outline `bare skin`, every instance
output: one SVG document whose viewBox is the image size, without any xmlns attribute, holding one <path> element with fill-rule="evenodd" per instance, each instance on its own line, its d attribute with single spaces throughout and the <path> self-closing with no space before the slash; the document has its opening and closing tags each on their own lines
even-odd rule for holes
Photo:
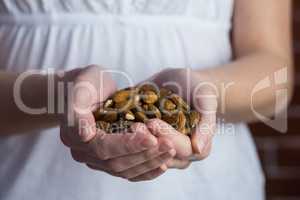
<svg viewBox="0 0 300 200">
<path fill-rule="evenodd" d="M 265 116 L 271 116 L 275 114 L 274 107 L 276 99 L 275 96 L 275 91 L 280 88 L 285 88 L 288 93 L 288 99 L 292 97 L 293 81 L 293 66 L 291 48 L 291 1 L 259 0 L 248 1 L 240 0 L 236 0 L 233 21 L 232 41 L 234 52 L 234 61 L 223 66 L 211 69 L 201 70 L 194 70 L 189 72 L 185 69 L 173 69 L 165 70 L 159 73 L 152 78 L 154 82 L 161 86 L 170 81 L 179 83 L 179 84 L 187 94 L 182 94 L 183 96 L 193 100 L 194 106 L 198 107 L 199 111 L 205 114 L 203 120 L 194 131 L 191 139 L 191 144 L 186 136 L 182 135 L 175 130 L 171 128 L 165 131 L 166 124 L 157 120 L 152 121 L 148 127 L 154 134 L 162 137 L 166 137 L 175 143 L 180 140 L 180 145 L 174 145 L 177 152 L 176 158 L 168 162 L 168 168 L 184 168 L 188 167 L 190 163 L 189 159 L 197 160 L 201 160 L 205 158 L 209 155 L 212 145 L 213 135 L 215 131 L 216 121 L 217 117 L 221 117 L 228 122 L 250 122 L 258 120 L 251 110 L 251 96 L 254 87 L 262 80 L 266 77 L 274 77 L 275 73 L 282 69 L 287 71 L 287 82 L 279 85 L 273 85 L 261 91 L 255 95 L 255 100 L 252 104 L 257 111 Z M 277 104 L 281 105 L 281 110 L 285 109 L 288 103 L 283 95 L 277 99 Z M 227 88 L 224 96 L 225 101 L 221 98 L 222 90 L 222 84 L 227 84 L 234 83 Z M 203 82 L 211 84 L 217 88 L 206 87 L 195 88 Z M 191 90 L 188 90 L 187 83 L 190 84 Z M 190 157 L 185 159 L 182 156 Z M 185 154 L 190 151 L 190 155 Z"/>
<path fill-rule="evenodd" d="M 288 73 L 287 82 L 280 86 L 286 88 L 290 97 L 292 93 L 293 78 L 293 66 L 291 52 L 291 33 L 290 29 L 291 1 L 261 0 L 246 1 L 242 0 L 236 0 L 233 21 L 232 43 L 234 52 L 234 58 L 232 62 L 218 68 L 193 71 L 189 79 L 192 88 L 196 88 L 200 82 L 210 82 L 217 86 L 218 90 L 213 90 L 208 87 L 203 87 L 195 94 L 189 93 L 184 95 L 189 98 L 195 99 L 194 104 L 200 105 L 199 109 L 204 112 L 204 119 L 193 132 L 192 140 L 170 128 L 166 131 L 160 127 L 168 126 L 159 120 L 153 120 L 145 125 L 141 124 L 135 125 L 135 132 L 143 132 L 133 139 L 127 134 L 117 137 L 107 136 L 103 138 L 103 133 L 92 128 L 89 132 L 83 133 L 79 127 L 62 127 L 61 135 L 64 142 L 70 149 L 75 160 L 85 163 L 91 168 L 108 172 L 108 173 L 134 181 L 141 181 L 154 179 L 165 172 L 169 168 L 186 168 L 190 163 L 191 158 L 198 160 L 206 158 L 209 154 L 217 117 L 222 116 L 228 122 L 253 121 L 257 120 L 251 109 L 251 93 L 255 85 L 264 78 L 272 75 L 279 70 L 286 67 Z M 51 114 L 45 114 L 32 116 L 21 112 L 13 102 L 13 85 L 19 74 L 0 72 L 0 83 L 1 91 L 0 110 L 6 115 L 0 115 L 0 136 L 8 136 L 20 133 L 24 134 L 28 131 L 58 126 L 64 117 Z M 28 105 L 38 107 L 47 106 L 47 94 L 44 90 L 47 86 L 47 78 L 43 75 L 36 75 L 27 79 L 22 89 L 24 101 Z M 269 116 L 274 114 L 275 92 L 278 87 L 274 85 L 257 94 L 253 103 L 257 111 Z M 186 69 L 181 69 L 163 70 L 152 78 L 155 83 L 162 85 L 167 81 L 177 81 L 185 87 L 186 82 Z M 82 69 L 79 74 L 70 75 L 72 81 L 77 82 L 79 77 L 86 77 L 93 82 L 97 79 L 90 70 L 102 69 L 93 65 L 93 69 L 87 68 Z M 234 82 L 226 91 L 225 104 L 218 95 L 222 93 L 220 84 Z M 90 121 L 91 117 L 91 111 L 88 116 L 79 115 L 75 118 L 77 123 L 82 119 L 88 119 L 90 127 L 94 127 L 94 120 Z M 287 102 L 282 98 L 278 98 L 283 109 L 287 106 Z M 107 89 L 106 96 L 115 91 L 114 87 Z M 103 96 L 93 100 L 101 101 L 106 97 Z M 203 97 L 197 97 L 199 93 Z M 142 145 L 141 141 L 147 141 Z"/>
</svg>

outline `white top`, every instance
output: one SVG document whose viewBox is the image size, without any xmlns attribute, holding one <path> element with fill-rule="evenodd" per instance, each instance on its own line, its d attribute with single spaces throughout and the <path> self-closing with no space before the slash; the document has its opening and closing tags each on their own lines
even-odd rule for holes
<svg viewBox="0 0 300 200">
<path fill-rule="evenodd" d="M 56 67 L 60 69 L 69 69 L 94 63 L 124 71 L 137 82 L 146 78 L 166 67 L 182 67 L 201 68 L 219 66 L 231 60 L 231 48 L 229 35 L 234 0 L 40 0 L 0 0 L 0 70 L 23 71 L 29 69 L 40 69 L 48 67 Z M 0 199 L 5 200 L 30 199 L 98 200 L 142 199 L 147 200 L 161 199 L 184 200 L 196 199 L 215 200 L 254 200 L 262 200 L 264 195 L 264 180 L 253 143 L 246 125 L 236 124 L 233 128 L 225 124 L 220 124 L 211 155 L 206 160 L 192 164 L 187 170 L 170 170 L 154 181 L 138 183 L 134 183 L 92 170 L 72 160 L 68 149 L 60 142 L 58 129 L 53 129 L 22 136 L 17 136 L 0 139 Z"/>
</svg>

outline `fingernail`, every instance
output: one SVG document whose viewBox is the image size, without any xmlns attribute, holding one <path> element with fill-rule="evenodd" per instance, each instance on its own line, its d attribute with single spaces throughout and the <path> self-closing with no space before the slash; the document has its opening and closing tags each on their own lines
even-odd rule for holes
<svg viewBox="0 0 300 200">
<path fill-rule="evenodd" d="M 162 171 L 166 171 L 168 169 L 167 165 L 163 164 L 160 168 Z"/>
<path fill-rule="evenodd" d="M 197 146 L 198 146 L 198 150 L 200 154 L 204 149 L 206 145 L 206 141 L 205 143 L 203 140 L 199 140 Z"/>
</svg>

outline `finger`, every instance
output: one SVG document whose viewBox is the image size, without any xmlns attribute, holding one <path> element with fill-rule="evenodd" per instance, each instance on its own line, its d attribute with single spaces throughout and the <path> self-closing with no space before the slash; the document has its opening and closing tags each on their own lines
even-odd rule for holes
<svg viewBox="0 0 300 200">
<path fill-rule="evenodd" d="M 173 149 L 173 146 L 168 140 L 164 139 L 160 139 L 159 144 L 159 145 L 149 150 L 144 151 L 139 153 L 132 154 L 125 156 L 119 157 L 105 161 L 104 163 L 108 171 L 109 170 L 110 170 L 114 172 L 122 172 L 139 165 L 156 158 Z"/>
<path fill-rule="evenodd" d="M 60 138 L 63 144 L 68 147 L 71 147 L 72 144 L 69 137 L 68 136 L 67 131 L 65 127 L 66 126 L 61 125 L 63 126 L 60 126 Z"/>
<path fill-rule="evenodd" d="M 145 81 L 143 82 L 155 84 L 158 88 L 169 86 L 171 85 L 165 84 L 166 82 L 166 77 L 168 77 L 173 76 L 169 74 L 175 69 L 173 68 L 167 68 L 161 71 L 156 73 L 149 78 Z"/>
<path fill-rule="evenodd" d="M 168 168 L 185 169 L 188 168 L 190 166 L 191 162 L 188 160 L 182 160 L 178 159 L 174 158 L 176 159 L 172 159 L 168 161 L 166 165 L 167 165 Z"/>
<path fill-rule="evenodd" d="M 91 156 L 88 154 L 86 152 L 73 149 L 71 149 L 71 155 L 74 160 L 80 163 L 85 163 L 92 164 L 98 166 L 102 166 L 104 167 L 103 161 L 100 160 Z"/>
<path fill-rule="evenodd" d="M 106 160 L 118 157 L 141 152 L 146 150 L 152 148 L 158 144 L 156 137 L 151 134 L 140 129 L 136 129 L 136 132 L 132 133 L 116 134 L 96 134 L 96 137 L 89 142 L 88 143 L 89 148 L 93 151 L 98 158 L 102 160 Z"/>
<path fill-rule="evenodd" d="M 136 182 L 143 181 L 147 181 L 152 180 L 160 176 L 168 170 L 166 169 L 168 169 L 166 165 L 165 164 L 163 165 L 158 168 L 144 174 L 137 177 L 136 177 L 129 179 L 129 181 Z"/>
<path fill-rule="evenodd" d="M 212 147 L 212 142 L 209 142 L 205 147 L 203 151 L 201 152 L 203 153 L 194 154 L 190 157 L 190 161 L 199 161 L 203 160 L 208 157 L 211 151 Z"/>
<path fill-rule="evenodd" d="M 191 137 L 193 149 L 195 153 L 200 154 L 204 151 L 205 146 L 210 142 L 214 134 L 216 126 L 216 115 L 218 103 L 217 99 L 217 95 L 215 90 L 209 86 L 204 84 L 202 87 L 196 88 L 199 89 L 194 92 L 194 94 L 195 94 L 193 98 L 194 108 L 195 106 L 196 110 L 202 114 L 200 123 L 197 126 L 193 131 L 192 133 L 192 137 Z"/>
<path fill-rule="evenodd" d="M 97 98 L 97 91 L 95 91 L 95 88 L 90 82 L 81 80 L 82 81 L 77 81 L 71 91 L 72 91 L 68 96 L 70 104 L 69 105 L 67 125 L 72 128 L 70 128 L 69 136 L 72 138 L 76 138 L 77 140 L 82 142 L 86 142 L 92 139 L 96 134 L 96 126 L 94 117 L 92 111 L 92 107 L 95 102 Z"/>
<path fill-rule="evenodd" d="M 63 133 L 68 136 L 69 140 L 69 144 L 74 145 L 76 145 L 84 143 L 89 141 L 96 136 L 96 124 L 95 119 L 91 111 L 71 111 L 72 108 L 68 109 L 70 110 L 68 116 L 68 120 L 64 123 L 67 123 L 60 126 L 67 132 Z"/>
<path fill-rule="evenodd" d="M 181 159 L 185 159 L 189 157 L 193 152 L 190 139 L 189 137 L 185 135 L 180 133 L 176 130 L 170 125 L 163 121 L 158 119 L 150 119 L 146 124 L 149 129 L 152 133 L 158 137 L 163 137 L 168 139 L 173 142 L 174 148 L 175 150 L 176 148 L 176 157 L 180 158 Z"/>
<path fill-rule="evenodd" d="M 70 137 L 77 137 L 81 141 L 86 142 L 91 140 L 96 134 L 96 126 L 94 117 L 92 111 L 93 111 L 93 107 L 96 103 L 104 101 L 116 88 L 114 82 L 110 81 L 110 74 L 106 73 L 101 67 L 95 65 L 91 65 L 82 69 L 81 72 L 77 77 L 74 85 L 71 85 L 68 91 L 68 98 L 69 103 L 68 108 L 68 125 L 74 125 L 75 131 L 69 132 L 74 135 Z M 99 88 L 99 86 L 103 86 L 106 79 L 109 84 L 104 88 Z"/>
<path fill-rule="evenodd" d="M 131 168 L 125 171 L 119 173 L 120 176 L 127 179 L 130 179 L 138 176 L 153 170 L 166 163 L 166 162 L 174 157 L 176 153 L 174 149 L 168 152 L 161 155 L 153 159 L 139 165 Z"/>
<path fill-rule="evenodd" d="M 82 142 L 78 141 L 73 138 L 70 138 L 69 134 L 68 133 L 69 129 L 64 126 L 61 126 L 60 129 L 60 138 L 62 142 L 65 146 L 70 147 L 70 148 L 82 151 L 88 151 L 86 144 Z"/>
<path fill-rule="evenodd" d="M 201 121 L 197 126 L 192 132 L 191 139 L 193 150 L 195 154 L 200 154 L 200 155 L 205 153 L 205 149 L 208 144 L 211 143 L 213 137 L 215 132 L 216 126 L 216 115 L 214 114 L 204 114 L 201 119 Z"/>
<path fill-rule="evenodd" d="M 90 113 L 84 114 L 76 114 L 76 120 L 75 118 L 76 124 L 75 126 L 78 132 L 80 139 L 80 141 L 85 142 L 87 142 L 94 138 L 96 134 L 96 124 L 95 119 L 91 111 Z M 75 131 L 73 134 L 76 133 Z"/>
<path fill-rule="evenodd" d="M 78 78 L 77 77 L 77 82 L 89 82 L 89 83 L 97 88 L 100 86 L 100 91 L 101 92 L 97 91 L 97 95 L 94 103 L 96 103 L 101 102 L 105 100 L 114 93 L 117 89 L 117 85 L 113 79 L 110 70 L 107 70 L 101 66 L 94 65 L 90 65 L 86 67 L 85 67 Z"/>
</svg>

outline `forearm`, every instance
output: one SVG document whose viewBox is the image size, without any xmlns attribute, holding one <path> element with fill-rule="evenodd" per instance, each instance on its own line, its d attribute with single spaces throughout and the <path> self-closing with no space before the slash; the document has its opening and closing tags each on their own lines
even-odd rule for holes
<svg viewBox="0 0 300 200">
<path fill-rule="evenodd" d="M 218 115 L 224 118 L 227 122 L 252 121 L 258 120 L 253 111 L 254 110 L 266 116 L 274 115 L 276 102 L 283 110 L 287 105 L 286 99 L 289 99 L 292 93 L 293 70 L 291 60 L 290 58 L 278 57 L 273 54 L 266 52 L 258 52 L 244 56 L 224 66 L 206 70 L 199 70 L 196 76 L 199 76 L 199 80 L 204 80 L 212 83 L 217 87 L 218 105 Z M 256 92 L 257 87 L 263 85 L 262 80 L 270 81 L 271 85 L 270 86 Z M 285 83 L 276 84 L 274 80 L 275 74 L 282 75 L 278 78 Z M 276 92 L 279 89 L 286 89 L 287 95 L 282 94 L 276 97 Z M 287 81 L 284 80 L 286 77 Z"/>
<path fill-rule="evenodd" d="M 46 75 L 38 74 L 31 75 L 27 77 L 21 78 L 21 74 L 17 74 L 4 72 L 0 72 L 0 86 L 1 90 L 0 109 L 1 113 L 0 118 L 0 137 L 15 134 L 28 132 L 32 130 L 42 129 L 52 127 L 58 125 L 57 115 L 53 113 L 49 113 L 48 104 L 48 78 Z"/>
</svg>

